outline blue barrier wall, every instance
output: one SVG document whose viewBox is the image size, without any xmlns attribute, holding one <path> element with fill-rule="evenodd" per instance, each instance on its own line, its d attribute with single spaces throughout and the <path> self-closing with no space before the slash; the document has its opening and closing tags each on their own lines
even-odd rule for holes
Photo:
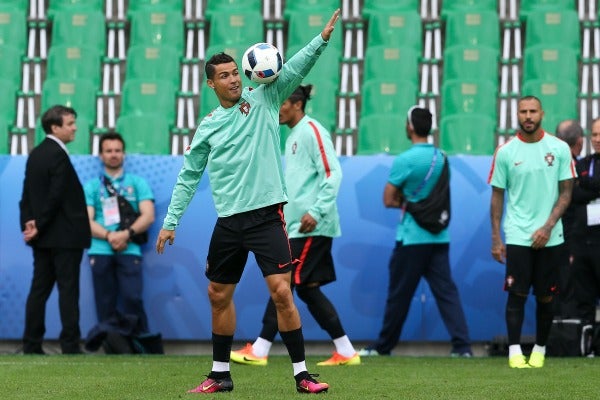
<svg viewBox="0 0 600 400">
<path fill-rule="evenodd" d="M 205 259 L 211 232 L 216 218 L 207 177 L 203 179 L 194 198 L 177 231 L 176 243 L 160 256 L 153 251 L 153 244 L 165 214 L 173 185 L 182 162 L 182 156 L 127 156 L 126 169 L 147 178 L 156 196 L 157 221 L 150 232 L 150 242 L 144 249 L 145 265 L 144 298 L 152 331 L 161 331 L 165 339 L 207 340 L 211 337 L 209 304 L 206 293 L 207 280 L 204 275 Z M 382 192 L 393 157 L 380 156 L 341 158 L 344 176 L 338 200 L 342 226 L 342 236 L 334 241 L 333 251 L 337 269 L 338 281 L 324 288 L 336 306 L 348 335 L 355 340 L 370 340 L 376 337 L 380 329 L 387 288 L 388 260 L 393 248 L 398 211 L 382 207 Z M 503 266 L 493 261 L 490 254 L 489 187 L 486 182 L 491 157 L 456 156 L 450 157 L 453 213 L 451 225 L 451 258 L 452 272 L 459 289 L 473 340 L 489 340 L 494 336 L 505 332 L 504 315 Z M 19 339 L 23 330 L 25 302 L 32 274 L 32 256 L 20 233 L 18 202 L 20 198 L 26 157 L 0 156 L 0 339 Z M 254 258 L 250 257 L 246 270 L 235 294 L 238 319 L 236 340 L 254 338 L 260 331 L 261 318 L 268 295 Z M 423 281 L 417 289 L 401 340 L 437 341 L 449 339 L 428 286 Z M 88 259 L 84 256 L 81 277 L 81 328 L 84 336 L 96 321 Z M 82 182 L 97 177 L 101 170 L 99 160 L 90 156 L 74 156 L 73 161 Z M 60 330 L 56 289 L 47 305 L 47 338 L 57 338 Z M 324 340 L 329 339 L 312 318 L 303 304 L 299 302 L 306 340 Z M 523 334 L 533 334 L 535 327 L 531 300 L 528 305 Z"/>
</svg>

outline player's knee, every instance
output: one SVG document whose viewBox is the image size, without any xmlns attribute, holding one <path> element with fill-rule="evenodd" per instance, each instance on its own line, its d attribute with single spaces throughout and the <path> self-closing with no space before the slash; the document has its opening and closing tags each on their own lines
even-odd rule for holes
<svg viewBox="0 0 600 400">
<path fill-rule="evenodd" d="M 321 292 L 319 286 L 299 286 L 295 288 L 298 296 L 302 301 L 308 305 L 314 303 L 317 299 L 321 297 Z"/>
<path fill-rule="evenodd" d="M 507 302 L 507 308 L 510 309 L 518 309 L 524 307 L 525 303 L 527 299 L 527 295 L 526 294 L 516 293 L 509 292 Z"/>
<path fill-rule="evenodd" d="M 210 281 L 208 288 L 208 295 L 211 306 L 214 309 L 223 309 L 228 306 L 232 299 L 232 292 L 227 286 L 229 285 L 216 284 Z"/>
</svg>

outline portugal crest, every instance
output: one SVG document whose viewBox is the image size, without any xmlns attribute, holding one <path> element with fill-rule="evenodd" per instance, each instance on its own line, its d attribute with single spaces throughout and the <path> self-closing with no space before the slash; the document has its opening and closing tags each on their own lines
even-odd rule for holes
<svg viewBox="0 0 600 400">
<path fill-rule="evenodd" d="M 553 166 L 553 163 L 555 159 L 555 156 L 550 152 L 546 154 L 544 158 L 548 165 L 549 166 Z"/>
</svg>

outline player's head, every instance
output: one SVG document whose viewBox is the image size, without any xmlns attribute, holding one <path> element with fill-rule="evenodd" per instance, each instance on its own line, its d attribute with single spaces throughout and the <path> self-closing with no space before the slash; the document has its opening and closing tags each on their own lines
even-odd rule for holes
<svg viewBox="0 0 600 400">
<path fill-rule="evenodd" d="M 559 123 L 558 124 L 555 131 L 557 137 L 561 139 L 566 142 L 569 146 L 571 150 L 572 156 L 577 157 L 581 153 L 583 146 L 583 129 L 578 121 L 574 119 L 567 119 L 569 120 L 564 120 Z"/>
<path fill-rule="evenodd" d="M 406 129 L 408 137 L 410 138 L 410 134 L 413 133 L 417 136 L 422 137 L 427 137 L 430 133 L 432 125 L 432 114 L 428 109 L 417 106 L 413 106 L 408 110 L 407 115 Z"/>
<path fill-rule="evenodd" d="M 526 134 L 531 134 L 535 133 L 540 129 L 544 114 L 541 102 L 536 96 L 523 96 L 518 102 L 518 120 L 521 131 Z"/>
<path fill-rule="evenodd" d="M 121 135 L 118 133 L 109 132 L 101 135 L 99 143 L 99 156 L 105 166 L 110 169 L 117 169 L 122 167 L 124 159 L 125 149 L 125 142 Z"/>
<path fill-rule="evenodd" d="M 227 54 L 223 53 L 217 53 L 210 58 L 206 63 L 205 68 L 205 74 L 207 78 L 207 85 L 214 90 L 222 106 L 226 108 L 231 107 L 237 103 L 241 96 L 242 88 L 242 83 L 237 64 L 233 58 Z"/>
<path fill-rule="evenodd" d="M 303 86 L 301 85 L 286 99 L 280 108 L 279 115 L 279 123 L 283 125 L 287 125 L 291 127 L 295 126 L 305 114 L 305 107 L 307 102 L 311 97 L 312 85 L 307 85 Z"/>
</svg>

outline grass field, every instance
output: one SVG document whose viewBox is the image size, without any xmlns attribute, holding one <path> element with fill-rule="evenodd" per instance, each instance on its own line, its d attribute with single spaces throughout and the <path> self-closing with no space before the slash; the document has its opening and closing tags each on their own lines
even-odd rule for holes
<svg viewBox="0 0 600 400">
<path fill-rule="evenodd" d="M 211 356 L 112 356 L 100 355 L 66 356 L 58 355 L 42 356 L 0 355 L 0 400 L 32 399 L 59 399 L 63 400 L 92 399 L 188 399 L 207 397 L 226 399 L 258 399 L 262 400 L 299 398 L 306 395 L 296 394 L 288 356 L 270 356 L 268 367 L 255 367 L 231 365 L 235 388 L 233 392 L 209 395 L 187 394 L 186 390 L 198 385 L 211 367 Z M 320 379 L 330 384 L 330 392 L 318 396 L 328 399 L 522 399 L 577 399 L 600 399 L 600 360 L 587 358 L 558 358 L 548 359 L 543 369 L 515 370 L 509 369 L 505 357 L 479 357 L 468 359 L 433 357 L 392 357 L 363 358 L 363 365 L 351 367 L 317 367 L 315 363 L 323 358 L 309 357 L 307 361 L 310 372 L 320 374 Z"/>
</svg>

